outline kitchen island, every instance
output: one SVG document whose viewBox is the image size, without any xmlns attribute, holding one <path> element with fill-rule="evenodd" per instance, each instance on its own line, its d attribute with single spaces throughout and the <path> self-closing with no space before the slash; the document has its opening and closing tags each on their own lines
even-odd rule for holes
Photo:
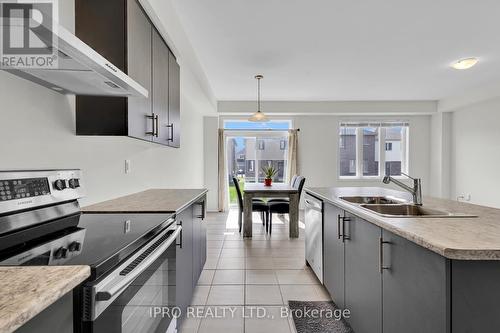
<svg viewBox="0 0 500 333">
<path fill-rule="evenodd" d="M 342 197 L 365 196 L 391 197 L 411 201 L 409 193 L 380 188 L 307 188 L 306 198 L 321 200 L 323 208 L 323 282 L 338 306 L 351 309 L 352 317 L 349 321 L 356 333 L 437 332 L 497 332 L 500 326 L 500 307 L 497 303 L 500 291 L 500 210 L 465 203 L 433 198 L 424 198 L 424 207 L 451 213 L 446 217 L 419 216 L 415 217 L 390 217 L 379 215 L 359 205 L 343 200 Z"/>
</svg>

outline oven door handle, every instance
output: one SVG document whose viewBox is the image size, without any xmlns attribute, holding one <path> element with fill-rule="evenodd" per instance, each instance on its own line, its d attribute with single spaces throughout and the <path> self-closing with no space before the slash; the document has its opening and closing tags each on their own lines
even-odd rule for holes
<svg viewBox="0 0 500 333">
<path fill-rule="evenodd" d="M 104 290 L 98 291 L 95 296 L 96 301 L 107 301 L 116 296 L 124 289 L 126 288 L 141 274 L 155 261 L 160 257 L 163 252 L 175 242 L 178 236 L 182 229 L 182 227 L 178 225 L 174 225 L 173 227 L 168 228 L 165 232 L 173 230 L 175 231 L 159 246 L 150 254 L 142 260 L 143 261 L 124 276 L 120 275 L 120 281 L 113 281 L 112 285 Z"/>
</svg>

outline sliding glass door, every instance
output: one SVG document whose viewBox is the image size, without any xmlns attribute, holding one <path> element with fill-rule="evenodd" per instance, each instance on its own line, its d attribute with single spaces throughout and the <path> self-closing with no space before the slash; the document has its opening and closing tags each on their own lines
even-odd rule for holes
<svg viewBox="0 0 500 333">
<path fill-rule="evenodd" d="M 265 176 L 263 170 L 264 167 L 272 166 L 278 171 L 274 179 L 274 183 L 282 183 L 286 181 L 286 177 L 288 150 L 288 137 L 287 132 L 276 132 L 270 133 L 266 131 L 260 132 L 234 132 L 234 133 L 228 132 L 226 139 L 226 148 L 228 179 L 230 204 L 237 204 L 236 191 L 234 187 L 232 178 L 236 177 L 240 183 L 240 187 L 243 188 L 245 183 L 263 183 Z"/>
</svg>

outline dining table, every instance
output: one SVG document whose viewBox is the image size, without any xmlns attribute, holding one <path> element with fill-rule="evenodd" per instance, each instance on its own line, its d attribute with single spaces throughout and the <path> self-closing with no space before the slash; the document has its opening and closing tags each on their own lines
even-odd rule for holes
<svg viewBox="0 0 500 333">
<path fill-rule="evenodd" d="M 252 204 L 253 198 L 289 198 L 290 207 L 289 212 L 289 238 L 299 238 L 299 194 L 298 189 L 288 184 L 278 183 L 274 183 L 270 186 L 260 183 L 245 183 L 243 193 L 244 226 L 243 227 L 244 230 L 243 237 L 252 237 Z"/>
</svg>

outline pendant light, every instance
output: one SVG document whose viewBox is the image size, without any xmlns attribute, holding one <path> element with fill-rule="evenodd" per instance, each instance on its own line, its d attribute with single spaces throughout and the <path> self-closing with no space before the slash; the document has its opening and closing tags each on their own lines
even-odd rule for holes
<svg viewBox="0 0 500 333">
<path fill-rule="evenodd" d="M 267 116 L 261 111 L 261 91 L 260 80 L 263 79 L 263 75 L 257 75 L 256 74 L 255 79 L 257 79 L 258 85 L 258 95 L 257 112 L 256 112 L 247 120 L 254 122 L 267 122 L 268 120 Z"/>
</svg>

